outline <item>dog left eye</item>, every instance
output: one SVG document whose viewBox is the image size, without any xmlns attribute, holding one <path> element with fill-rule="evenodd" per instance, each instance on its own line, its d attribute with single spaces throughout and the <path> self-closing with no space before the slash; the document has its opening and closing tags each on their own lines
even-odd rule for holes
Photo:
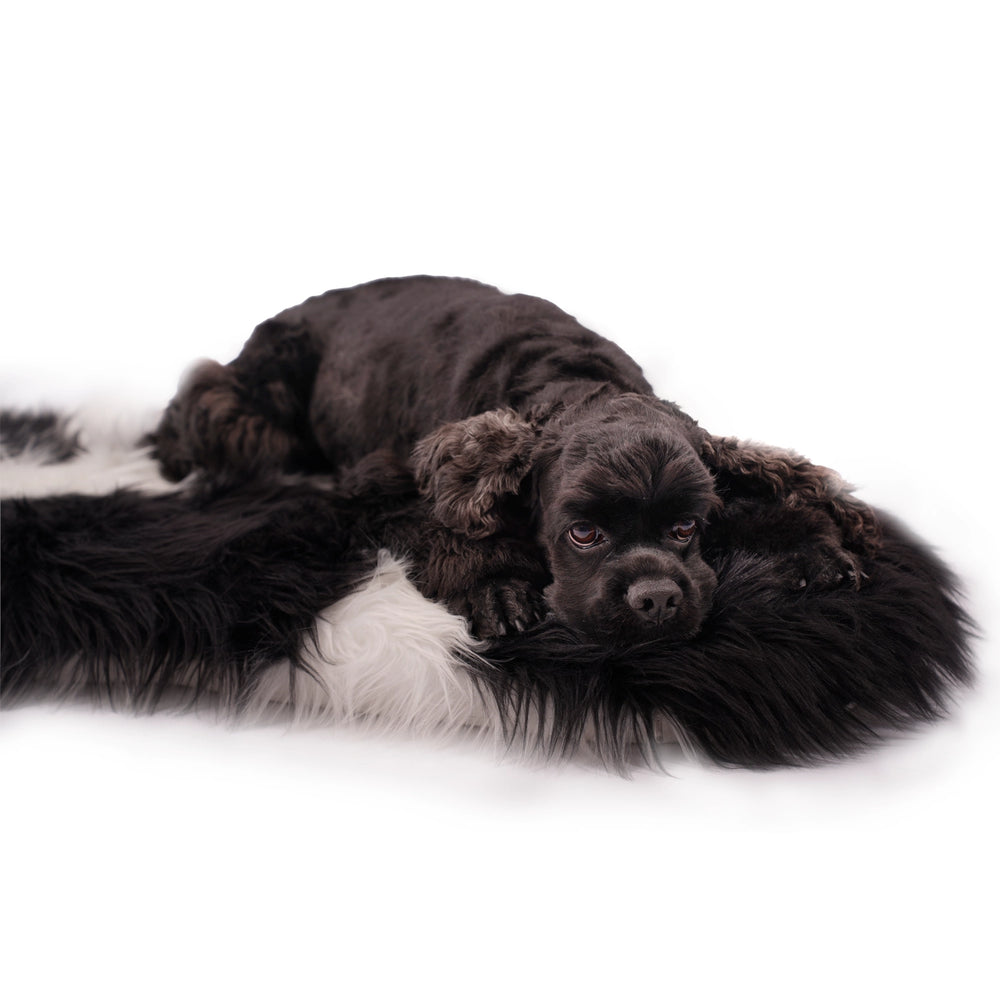
<svg viewBox="0 0 1000 1000">
<path fill-rule="evenodd" d="M 685 519 L 674 524 L 668 533 L 669 537 L 675 540 L 684 542 L 688 541 L 693 537 L 697 530 L 697 522 L 692 519 Z"/>
<path fill-rule="evenodd" d="M 566 533 L 572 543 L 579 548 L 590 548 L 596 545 L 604 539 L 603 532 L 595 525 L 588 523 L 578 523 L 570 527 Z"/>
</svg>

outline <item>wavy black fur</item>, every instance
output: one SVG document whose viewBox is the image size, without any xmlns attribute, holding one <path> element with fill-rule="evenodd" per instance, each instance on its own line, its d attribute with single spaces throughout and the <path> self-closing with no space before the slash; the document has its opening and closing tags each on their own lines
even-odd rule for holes
<svg viewBox="0 0 1000 1000">
<path fill-rule="evenodd" d="M 587 728 L 595 730 L 604 756 L 619 764 L 630 739 L 652 757 L 654 728 L 658 715 L 671 719 L 688 745 L 716 763 L 755 767 L 815 763 L 857 753 L 887 735 L 939 717 L 948 706 L 955 688 L 971 680 L 969 649 L 971 625 L 958 600 L 955 581 L 943 564 L 899 526 L 886 518 L 884 550 L 865 567 L 869 577 L 861 589 L 808 590 L 796 595 L 774 587 L 769 557 L 733 551 L 718 560 L 719 589 L 701 635 L 686 643 L 652 643 L 614 652 L 581 642 L 579 637 L 552 624 L 496 643 L 490 660 L 502 669 L 484 676 L 515 721 L 511 736 L 532 741 L 533 715 L 547 716 L 545 749 L 570 748 Z"/>
<path fill-rule="evenodd" d="M 673 721 L 687 744 L 717 763 L 757 767 L 808 763 L 855 754 L 884 735 L 935 718 L 946 708 L 955 686 L 970 681 L 969 626 L 949 571 L 923 546 L 886 518 L 883 549 L 864 566 L 868 577 L 861 589 L 810 589 L 790 594 L 774 570 L 778 555 L 729 547 L 712 555 L 720 585 L 702 633 L 693 642 L 661 641 L 615 650 L 595 646 L 550 620 L 525 633 L 494 641 L 485 660 L 467 664 L 508 719 L 510 740 L 553 755 L 572 751 L 588 732 L 610 765 L 624 766 L 637 749 L 648 758 L 655 756 L 654 728 L 660 717 Z M 386 542 L 398 550 L 416 543 L 427 517 L 418 502 L 401 492 L 394 506 L 382 498 L 375 520 L 363 496 L 334 497 L 312 485 L 150 497 L 124 491 L 101 497 L 64 496 L 2 503 L 2 688 L 5 705 L 24 697 L 85 688 L 112 702 L 153 708 L 168 690 L 213 695 L 238 711 L 262 668 L 286 657 L 298 668 L 296 653 L 317 612 L 353 589 L 372 569 L 375 547 Z"/>
<path fill-rule="evenodd" d="M 320 489 L 263 488 L 253 492 L 151 496 L 125 491 L 94 497 L 72 495 L 5 501 L 0 506 L 0 550 L 2 554 L 2 693 L 5 705 L 28 694 L 45 694 L 85 688 L 115 703 L 154 708 L 166 692 L 188 691 L 193 698 L 209 693 L 237 707 L 262 669 L 283 658 L 294 658 L 318 611 L 348 593 L 371 572 L 374 561 L 366 547 L 353 547 L 341 512 Z"/>
</svg>

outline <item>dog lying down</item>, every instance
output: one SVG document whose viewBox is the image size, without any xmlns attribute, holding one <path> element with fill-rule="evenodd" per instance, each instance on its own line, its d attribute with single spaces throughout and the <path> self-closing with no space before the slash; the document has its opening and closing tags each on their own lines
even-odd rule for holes
<svg viewBox="0 0 1000 1000">
<path fill-rule="evenodd" d="M 904 530 L 851 497 L 834 474 L 783 452 L 713 438 L 671 405 L 657 401 L 625 355 L 544 302 L 502 295 L 470 282 L 406 279 L 323 296 L 262 325 L 231 366 L 202 365 L 167 410 L 153 439 L 155 454 L 181 487 L 155 492 L 142 456 L 122 457 L 115 490 L 87 481 L 86 492 L 4 499 L 2 529 L 3 703 L 82 691 L 114 704 L 143 708 L 204 697 L 248 718 L 280 713 L 315 722 L 364 719 L 395 729 L 439 732 L 473 727 L 508 744 L 562 756 L 587 743 L 614 767 L 656 758 L 656 741 L 671 737 L 717 763 L 758 766 L 813 762 L 855 753 L 884 735 L 936 717 L 970 676 L 969 627 L 948 571 Z M 3 425 L 9 448 L 63 470 L 61 490 L 98 450 L 54 418 L 42 422 L 49 451 L 24 450 L 25 420 L 8 416 Z M 391 355 L 375 331 L 409 310 L 427 338 L 418 352 L 397 351 L 394 367 L 373 362 Z M 370 357 L 372 374 L 336 375 L 331 316 L 352 316 L 350 359 Z M 428 343 L 446 343 L 454 375 L 436 389 L 407 390 L 403 374 L 441 371 Z M 345 397 L 354 378 L 355 414 L 323 394 Z M 22 494 L 6 461 L 4 492 Z M 484 329 L 478 352 L 469 329 L 476 316 Z M 354 437 L 359 415 L 379 431 Z M 378 417 L 377 398 L 398 403 Z"/>
<path fill-rule="evenodd" d="M 793 454 L 713 437 L 673 404 L 657 399 L 634 360 L 549 302 L 460 279 L 419 277 L 383 280 L 310 299 L 260 325 L 230 365 L 206 362 L 195 370 L 167 410 L 154 438 L 156 454 L 168 478 L 250 479 L 292 472 L 339 472 L 364 460 L 372 477 L 408 463 L 429 503 L 435 528 L 423 575 L 425 594 L 468 618 L 484 639 L 524 628 L 548 614 L 591 639 L 618 645 L 659 638 L 686 639 L 697 635 L 710 606 L 717 578 L 705 558 L 705 545 L 725 543 L 710 526 L 724 505 L 746 497 L 771 499 L 770 534 L 779 537 L 783 559 L 773 567 L 786 586 L 859 586 L 862 558 L 878 548 L 878 526 L 870 511 L 850 494 L 838 476 Z"/>
</svg>

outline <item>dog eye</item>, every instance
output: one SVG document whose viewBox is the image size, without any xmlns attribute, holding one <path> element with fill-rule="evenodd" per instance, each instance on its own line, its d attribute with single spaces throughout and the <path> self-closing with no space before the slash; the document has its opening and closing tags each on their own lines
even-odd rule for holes
<svg viewBox="0 0 1000 1000">
<path fill-rule="evenodd" d="M 674 524 L 668 533 L 672 539 L 684 542 L 688 541 L 693 537 L 697 530 L 697 522 L 692 519 L 685 519 Z"/>
<path fill-rule="evenodd" d="M 569 527 L 567 534 L 571 542 L 579 548 L 589 548 L 594 546 L 601 542 L 605 537 L 598 527 L 592 524 L 582 522 Z"/>
</svg>

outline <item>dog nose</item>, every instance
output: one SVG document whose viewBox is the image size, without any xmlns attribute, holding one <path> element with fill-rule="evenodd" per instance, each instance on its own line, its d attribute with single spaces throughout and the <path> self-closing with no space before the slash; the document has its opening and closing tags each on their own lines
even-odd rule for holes
<svg viewBox="0 0 1000 1000">
<path fill-rule="evenodd" d="M 630 586 L 626 594 L 626 602 L 640 619 L 651 625 L 659 625 L 674 616 L 681 601 L 682 591 L 678 584 L 669 579 L 640 579 Z"/>
</svg>

